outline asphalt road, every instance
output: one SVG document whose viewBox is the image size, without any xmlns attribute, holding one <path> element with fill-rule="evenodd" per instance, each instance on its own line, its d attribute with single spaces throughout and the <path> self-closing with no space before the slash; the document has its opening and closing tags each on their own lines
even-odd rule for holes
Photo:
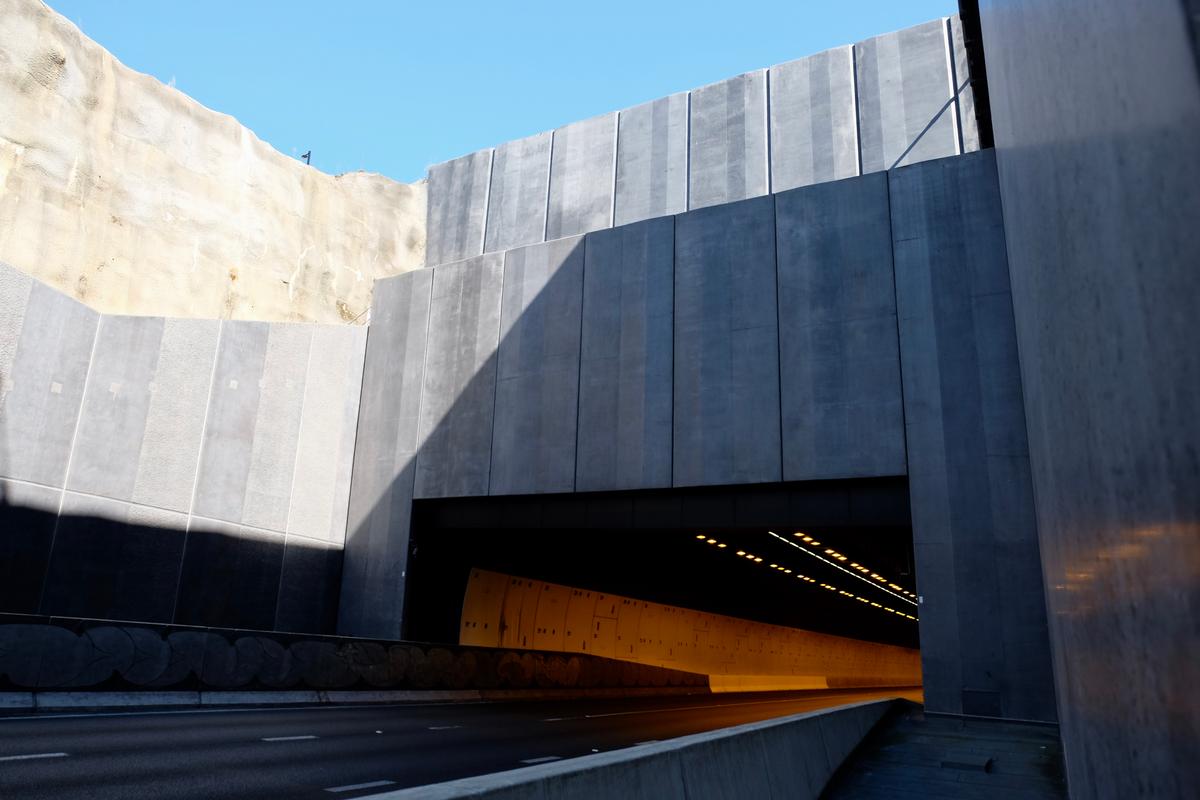
<svg viewBox="0 0 1200 800">
<path fill-rule="evenodd" d="M 48 715 L 0 718 L 0 798 L 263 798 L 316 798 L 355 797 L 617 749 L 636 744 L 895 694 L 891 691 L 857 690 L 583 701 L 292 708 Z"/>
</svg>

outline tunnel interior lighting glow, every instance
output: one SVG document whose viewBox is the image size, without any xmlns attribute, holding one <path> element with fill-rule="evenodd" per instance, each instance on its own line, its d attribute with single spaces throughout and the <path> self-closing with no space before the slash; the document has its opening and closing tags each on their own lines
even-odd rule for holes
<svg viewBox="0 0 1200 800">
<path fill-rule="evenodd" d="M 705 534 L 700 534 L 695 537 L 699 540 L 703 540 L 707 538 Z"/>
<path fill-rule="evenodd" d="M 716 544 L 716 540 L 712 538 L 710 538 L 706 540 L 708 544 Z"/>
<path fill-rule="evenodd" d="M 743 550 L 738 550 L 736 553 L 737 556 L 741 557 L 746 555 L 746 552 Z"/>
</svg>

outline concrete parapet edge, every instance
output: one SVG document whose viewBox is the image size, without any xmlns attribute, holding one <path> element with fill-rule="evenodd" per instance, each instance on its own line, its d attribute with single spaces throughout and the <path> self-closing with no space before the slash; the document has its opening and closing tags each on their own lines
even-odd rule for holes
<svg viewBox="0 0 1200 800">
<path fill-rule="evenodd" d="M 834 772 L 900 697 L 853 704 L 718 730 L 557 762 L 436 784 L 370 795 L 373 800 L 450 800 L 454 798 L 522 798 L 587 800 L 614 797 L 699 798 L 784 797 L 800 799 L 818 797 Z"/>
</svg>

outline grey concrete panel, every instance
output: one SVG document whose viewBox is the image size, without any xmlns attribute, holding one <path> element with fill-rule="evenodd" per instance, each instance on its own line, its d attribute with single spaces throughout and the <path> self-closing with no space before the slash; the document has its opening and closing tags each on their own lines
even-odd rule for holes
<svg viewBox="0 0 1200 800">
<path fill-rule="evenodd" d="M 6 332 L 20 327 L 19 341 L 5 343 L 4 358 L 10 359 L 8 370 L 0 379 L 0 476 L 60 487 L 64 484 L 71 446 L 82 401 L 99 314 L 40 283 L 13 277 L 5 281 L 3 317 Z"/>
<path fill-rule="evenodd" d="M 344 543 L 367 328 L 352 326 L 313 327 L 295 455 L 295 467 L 291 482 L 287 532 L 339 544 Z"/>
<path fill-rule="evenodd" d="M 781 393 L 783 420 L 783 473 L 785 481 L 906 474 L 906 463 L 887 178 L 883 173 L 785 192 L 775 196 L 778 260 Z"/>
<path fill-rule="evenodd" d="M 0 480 L 0 609 L 9 612 L 33 614 L 37 611 L 49 560 L 52 539 L 62 498 L 62 490 L 8 480 Z"/>
<path fill-rule="evenodd" d="M 922 596 L 921 649 L 931 660 L 926 670 L 927 708 L 949 712 L 1054 720 L 1055 710 L 1044 606 L 1029 599 L 1043 597 L 1038 571 L 1002 571 L 998 550 L 1015 548 L 1031 558 L 1037 543 L 1011 307 L 1006 283 L 1007 266 L 993 151 L 900 168 L 889 176 L 914 538 Z"/>
<path fill-rule="evenodd" d="M 126 501 L 131 500 L 139 466 L 139 461 L 164 326 L 163 318 L 146 317 L 104 316 L 100 321 L 91 364 L 91 374 L 83 401 L 66 485 L 68 489 Z"/>
<path fill-rule="evenodd" d="M 945 23 L 941 20 L 934 21 L 869 39 L 855 45 L 856 70 L 858 85 L 860 142 L 863 174 L 955 154 L 957 150 L 954 113 L 950 90 Z"/>
<path fill-rule="evenodd" d="M 675 262 L 673 485 L 678 486 L 768 482 L 781 480 L 781 460 L 774 198 L 768 196 L 676 217 Z"/>
<path fill-rule="evenodd" d="M 220 327 L 218 320 L 165 319 L 164 324 L 131 499 L 136 503 L 185 512 L 189 510 L 196 479 L 198 459 L 211 387 Z"/>
<path fill-rule="evenodd" d="M 597 232 L 586 237 L 583 299 L 576 491 L 587 491 L 663 487 L 671 484 L 674 218 L 668 217 Z"/>
<path fill-rule="evenodd" d="M 170 622 L 185 538 L 186 515 L 66 492 L 55 537 L 40 610 L 42 614 L 160 622 Z M 220 584 L 227 594 L 230 585 L 209 578 L 209 583 Z"/>
<path fill-rule="evenodd" d="M 203 517 L 241 523 L 282 532 L 286 528 L 310 344 L 315 326 L 245 322 L 224 322 L 222 329 L 203 443 L 193 513 Z"/>
<path fill-rule="evenodd" d="M 679 93 L 620 111 L 616 170 L 614 224 L 619 225 L 685 211 L 687 194 L 688 93 Z"/>
<path fill-rule="evenodd" d="M 415 458 L 431 291 L 435 270 L 420 270 L 375 282 L 372 306 L 372 321 L 368 331 L 353 467 L 338 626 L 339 633 L 400 638 Z"/>
<path fill-rule="evenodd" d="M 546 239 L 555 239 L 610 227 L 612 223 L 613 186 L 617 115 L 611 113 L 557 128 L 553 134 Z"/>
<path fill-rule="evenodd" d="M 854 96 L 854 78 L 853 47 L 845 46 L 769 68 L 769 87 L 771 171 L 771 187 L 774 192 L 858 175 L 857 123 Z"/>
<path fill-rule="evenodd" d="M 332 544 L 288 535 L 285 542 L 277 608 L 273 629 L 279 631 L 314 633 L 333 633 L 336 625 L 338 599 L 342 562 L 342 547 Z"/>
<path fill-rule="evenodd" d="M 490 488 L 490 495 L 570 491 L 574 488 L 584 252 L 583 239 L 578 237 L 510 251 L 505 256 Z"/>
<path fill-rule="evenodd" d="M 974 152 L 980 149 L 980 139 L 975 104 L 967 53 L 964 43 L 961 17 L 956 13 L 949 18 L 950 32 L 953 56 L 954 78 L 962 152 L 967 153 Z"/>
<path fill-rule="evenodd" d="M 766 70 L 758 70 L 691 91 L 688 208 L 696 209 L 762 195 L 769 191 L 766 114 Z"/>
<path fill-rule="evenodd" d="M 179 587 L 174 621 L 180 624 L 270 630 L 275 622 L 283 560 L 284 535 L 251 528 L 223 521 L 192 517 L 189 524 L 182 567 L 179 572 Z"/>
<path fill-rule="evenodd" d="M 192 513 L 215 519 L 239 521 L 244 510 L 247 481 L 250 473 L 252 450 L 260 400 L 260 389 L 270 330 L 268 323 L 248 322 L 225 322 L 222 328 L 207 413 Z"/>
<path fill-rule="evenodd" d="M 1200 607 L 1195 601 L 1200 486 L 1200 348 L 1195 347 L 1200 250 L 1200 94 L 1195 1 L 1092 2 L 1084 15 L 1067 5 L 1044 2 L 1001 3 L 986 0 L 980 4 L 1018 339 L 1068 783 L 1073 795 L 1102 798 L 1188 796 L 1200 782 L 1200 720 L 1194 699 Z"/>
<path fill-rule="evenodd" d="M 457 264 L 438 267 L 434 275 L 424 379 L 420 411 L 420 451 L 417 459 L 414 496 L 420 497 L 487 495 L 489 482 L 504 259 L 503 254 L 490 254 Z"/>
<path fill-rule="evenodd" d="M 492 164 L 492 150 L 488 149 L 432 166 L 428 169 L 426 266 L 433 266 L 477 255 L 482 252 L 489 183 Z"/>
<path fill-rule="evenodd" d="M 545 236 L 547 198 L 552 134 L 548 132 L 499 145 L 494 152 L 488 207 L 484 252 L 495 252 L 543 241 Z"/>
<path fill-rule="evenodd" d="M 299 436 L 311 342 L 317 327 L 308 325 L 271 324 L 267 341 L 245 491 L 245 503 L 240 519 L 245 524 L 282 532 L 286 529 Z M 228 328 L 240 323 L 227 323 Z M 316 424 L 320 424 L 318 411 Z"/>
</svg>

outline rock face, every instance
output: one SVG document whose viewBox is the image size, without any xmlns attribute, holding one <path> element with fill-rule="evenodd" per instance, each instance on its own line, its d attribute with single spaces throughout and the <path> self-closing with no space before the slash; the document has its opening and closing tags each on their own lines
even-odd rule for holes
<svg viewBox="0 0 1200 800">
<path fill-rule="evenodd" d="M 425 246 L 425 183 L 405 184 L 362 171 L 333 177 L 279 153 L 229 116 L 215 112 L 153 78 L 127 68 L 61 16 L 37 0 L 0 0 L 0 254 L 0 258 L 105 313 L 340 323 L 365 320 L 373 279 L 421 267 Z"/>
</svg>

